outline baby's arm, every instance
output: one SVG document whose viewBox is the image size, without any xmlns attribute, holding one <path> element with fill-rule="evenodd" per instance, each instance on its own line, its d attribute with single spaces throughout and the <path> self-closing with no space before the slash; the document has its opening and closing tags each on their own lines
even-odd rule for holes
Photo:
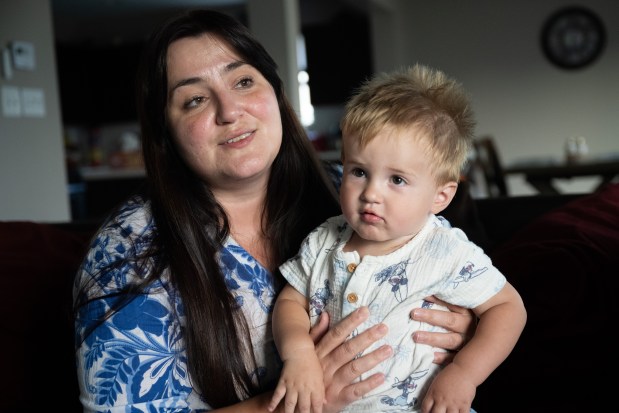
<svg viewBox="0 0 619 413">
<path fill-rule="evenodd" d="M 322 367 L 315 351 L 314 343 L 309 334 L 310 324 L 307 299 L 290 285 L 286 285 L 278 297 L 275 305 L 272 319 L 274 340 L 284 365 L 280 378 L 269 405 L 269 410 L 273 411 L 285 395 L 285 413 L 293 413 L 296 406 L 301 413 L 321 413 L 324 400 L 324 388 Z"/>
<path fill-rule="evenodd" d="M 473 310 L 480 319 L 475 334 L 467 344 L 457 353 L 452 362 L 443 369 L 436 377 L 430 386 L 421 406 L 424 413 L 436 411 L 451 411 L 468 412 L 476 392 L 476 388 L 504 361 L 513 349 L 526 323 L 526 311 L 521 297 L 508 281 L 499 292 L 484 303 Z"/>
</svg>

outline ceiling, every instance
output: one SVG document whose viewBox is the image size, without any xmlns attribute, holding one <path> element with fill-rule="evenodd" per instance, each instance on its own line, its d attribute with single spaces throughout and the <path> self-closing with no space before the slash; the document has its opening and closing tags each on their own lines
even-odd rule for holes
<svg viewBox="0 0 619 413">
<path fill-rule="evenodd" d="M 51 0 L 55 40 L 60 43 L 109 43 L 114 44 L 141 41 L 165 18 L 183 9 L 198 7 L 214 8 L 228 13 L 242 20 L 246 18 L 246 0 Z M 367 0 L 298 0 L 302 25 L 313 24 L 329 18 L 343 8 L 362 10 L 367 6 Z"/>
<path fill-rule="evenodd" d="M 97 16 L 116 16 L 149 10 L 148 11 L 166 10 L 182 8 L 199 7 L 215 8 L 226 7 L 233 7 L 245 4 L 245 0 L 51 0 L 53 13 L 76 17 Z"/>
<path fill-rule="evenodd" d="M 158 24 L 169 16 L 183 9 L 199 7 L 212 8 L 227 12 L 239 19 L 244 12 L 246 0 L 51 0 L 55 39 L 56 43 L 107 44 L 119 44 L 141 42 L 152 30 Z"/>
</svg>

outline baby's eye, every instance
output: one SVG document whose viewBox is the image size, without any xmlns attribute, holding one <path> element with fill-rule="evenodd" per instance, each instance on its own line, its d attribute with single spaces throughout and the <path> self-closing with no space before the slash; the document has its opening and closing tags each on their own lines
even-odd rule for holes
<svg viewBox="0 0 619 413">
<path fill-rule="evenodd" d="M 185 101 L 184 105 L 183 103 L 183 108 L 188 109 L 196 107 L 207 99 L 203 96 L 195 96 Z"/>
<path fill-rule="evenodd" d="M 361 177 L 365 176 L 365 171 L 359 168 L 353 168 L 351 171 L 352 176 Z"/>
<path fill-rule="evenodd" d="M 391 179 L 392 183 L 393 183 L 396 185 L 401 186 L 399 185 L 404 185 L 406 182 L 402 177 L 398 176 L 393 176 Z"/>
<path fill-rule="evenodd" d="M 240 79 L 237 83 L 237 87 L 242 88 L 248 88 L 252 86 L 254 82 L 252 78 L 248 76 Z"/>
</svg>

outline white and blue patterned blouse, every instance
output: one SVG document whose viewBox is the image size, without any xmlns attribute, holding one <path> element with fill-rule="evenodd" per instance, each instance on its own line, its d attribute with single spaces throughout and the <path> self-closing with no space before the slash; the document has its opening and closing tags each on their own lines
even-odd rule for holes
<svg viewBox="0 0 619 413">
<path fill-rule="evenodd" d="M 186 354 L 181 329 L 185 322 L 181 300 L 177 291 L 169 284 L 166 271 L 161 282 L 149 287 L 146 294 L 138 296 L 98 327 L 80 344 L 80 337 L 90 324 L 99 320 L 115 300 L 109 296 L 96 300 L 81 309 L 76 322 L 76 338 L 78 346 L 76 354 L 78 376 L 81 392 L 80 399 L 85 412 L 184 412 L 210 410 L 209 405 L 198 397 L 192 387 L 186 363 Z M 250 327 L 253 347 L 258 368 L 254 373 L 261 383 L 267 383 L 277 379 L 281 368 L 272 339 L 270 324 L 273 301 L 281 286 L 272 275 L 230 237 L 220 253 L 220 261 L 228 286 L 241 306 Z M 151 242 L 154 226 L 149 202 L 134 198 L 123 205 L 119 212 L 100 229 L 93 241 L 76 279 L 73 295 L 77 294 L 82 283 L 92 283 L 99 269 L 129 256 L 133 257 L 145 250 Z M 120 290 L 129 283 L 147 275 L 143 269 L 140 273 L 130 261 L 124 261 L 123 265 L 107 272 L 88 289 L 88 297 L 97 297 Z"/>
</svg>

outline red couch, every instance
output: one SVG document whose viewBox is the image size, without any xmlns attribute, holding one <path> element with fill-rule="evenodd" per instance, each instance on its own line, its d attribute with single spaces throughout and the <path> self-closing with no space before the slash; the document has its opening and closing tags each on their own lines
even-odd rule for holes
<svg viewBox="0 0 619 413">
<path fill-rule="evenodd" d="M 512 355 L 479 388 L 473 406 L 480 413 L 599 411 L 598 407 L 614 405 L 613 381 L 606 378 L 616 372 L 610 331 L 619 314 L 615 294 L 619 277 L 619 184 L 613 184 L 598 193 L 585 196 L 536 196 L 471 200 L 459 199 L 443 213 L 456 225 L 463 227 L 473 240 L 484 247 L 512 284 L 520 291 L 528 310 L 528 323 Z M 0 304 L 2 319 L 2 374 L 0 406 L 2 412 L 29 412 L 52 406 L 63 412 L 81 412 L 74 364 L 71 313 L 71 293 L 72 281 L 98 222 L 61 224 L 0 221 L 0 271 L 4 294 Z"/>
</svg>

